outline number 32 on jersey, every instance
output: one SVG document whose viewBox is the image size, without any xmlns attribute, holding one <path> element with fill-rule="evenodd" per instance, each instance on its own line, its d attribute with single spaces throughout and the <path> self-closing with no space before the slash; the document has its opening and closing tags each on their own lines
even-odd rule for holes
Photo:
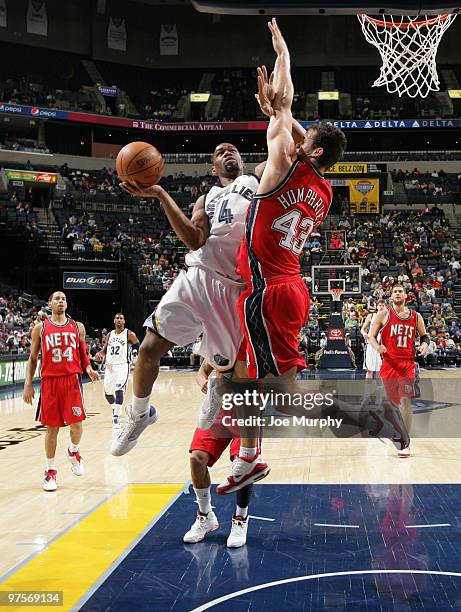
<svg viewBox="0 0 461 612">
<path fill-rule="evenodd" d="M 298 210 L 293 210 L 287 213 L 282 216 L 275 219 L 272 224 L 272 229 L 284 234 L 279 243 L 282 247 L 291 251 L 297 255 L 301 255 L 305 242 L 313 230 L 314 226 L 314 220 L 308 217 L 302 218 L 302 213 Z"/>
</svg>

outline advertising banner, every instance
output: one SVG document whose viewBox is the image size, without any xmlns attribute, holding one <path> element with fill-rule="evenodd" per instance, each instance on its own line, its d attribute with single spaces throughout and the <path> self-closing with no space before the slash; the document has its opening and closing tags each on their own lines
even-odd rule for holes
<svg viewBox="0 0 461 612">
<path fill-rule="evenodd" d="M 378 213 L 380 210 L 379 179 L 349 179 L 349 191 L 350 209 L 351 213 L 361 213 L 365 214 L 370 213 Z"/>
<path fill-rule="evenodd" d="M 362 163 L 339 163 L 332 166 L 328 169 L 326 173 L 331 174 L 367 174 L 369 170 L 368 169 L 368 164 Z"/>
<path fill-rule="evenodd" d="M 53 173 L 49 173 L 36 171 L 27 171 L 12 169 L 5 169 L 5 174 L 8 180 L 17 181 L 26 181 L 40 183 L 55 184 L 57 181 L 57 174 Z"/>
<path fill-rule="evenodd" d="M 77 289 L 100 290 L 114 290 L 118 289 L 118 275 L 115 273 L 100 273 L 78 272 L 63 272 L 63 289 Z"/>
<path fill-rule="evenodd" d="M 26 106 L 0 102 L 0 113 L 13 115 L 18 114 L 28 116 L 110 126 L 128 129 L 132 128 L 145 131 L 180 132 L 259 131 L 267 131 L 268 121 L 222 122 L 196 122 L 166 123 L 86 113 Z M 461 119 L 420 119 L 422 120 L 368 121 L 325 121 L 324 123 L 334 125 L 343 129 L 426 129 L 461 128 Z M 368 172 L 380 171 L 380 167 L 385 164 L 350 164 L 342 163 L 335 166 L 340 169 L 339 173 L 345 173 L 341 169 L 347 166 L 358 166 L 367 167 Z M 318 123 L 311 121 L 300 121 L 302 127 L 307 128 Z M 365 171 L 356 170 L 362 174 Z"/>
<path fill-rule="evenodd" d="M 25 379 L 28 357 L 19 355 L 16 357 L 12 357 L 4 361 L 0 359 L 0 387 L 19 383 L 23 383 Z M 36 371 L 33 380 L 38 380 L 40 376 L 40 360 L 39 358 Z"/>
</svg>

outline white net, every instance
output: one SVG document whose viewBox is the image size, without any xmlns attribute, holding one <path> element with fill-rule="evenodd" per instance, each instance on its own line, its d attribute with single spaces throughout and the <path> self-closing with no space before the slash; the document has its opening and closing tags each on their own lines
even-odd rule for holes
<svg viewBox="0 0 461 612">
<path fill-rule="evenodd" d="M 436 56 L 440 40 L 455 18 L 457 14 L 447 14 L 434 16 L 400 17 L 389 15 L 381 15 L 377 19 L 361 13 L 358 17 L 366 40 L 377 48 L 381 56 L 382 64 L 379 78 L 373 83 L 374 87 L 385 86 L 389 93 L 396 93 L 400 96 L 405 94 L 412 98 L 418 97 L 425 98 L 432 91 L 438 91 L 440 83 L 437 72 L 436 61 Z"/>
<path fill-rule="evenodd" d="M 343 295 L 344 289 L 342 288 L 332 288 L 332 286 L 329 290 L 330 293 L 332 297 L 333 301 L 340 301 L 341 297 L 342 293 Z"/>
</svg>

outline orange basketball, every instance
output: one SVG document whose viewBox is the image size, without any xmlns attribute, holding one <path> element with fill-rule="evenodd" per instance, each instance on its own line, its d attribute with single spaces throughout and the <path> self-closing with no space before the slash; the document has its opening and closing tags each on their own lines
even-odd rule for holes
<svg viewBox="0 0 461 612">
<path fill-rule="evenodd" d="M 119 151 L 116 161 L 116 170 L 121 182 L 134 181 L 144 187 L 148 187 L 157 184 L 162 175 L 164 167 L 164 161 L 159 151 L 152 145 L 148 143 L 139 141 L 135 141 L 128 144 Z"/>
</svg>

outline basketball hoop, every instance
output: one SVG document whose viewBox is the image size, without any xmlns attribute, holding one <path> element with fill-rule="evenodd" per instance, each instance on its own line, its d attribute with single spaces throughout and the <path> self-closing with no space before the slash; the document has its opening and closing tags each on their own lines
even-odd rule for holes
<svg viewBox="0 0 461 612">
<path fill-rule="evenodd" d="M 436 16 L 420 15 L 416 17 L 385 15 L 375 18 L 365 14 L 359 14 L 358 18 L 366 40 L 378 49 L 382 60 L 380 75 L 372 87 L 385 86 L 389 93 L 397 93 L 400 97 L 405 94 L 412 98 L 419 96 L 425 99 L 431 91 L 438 91 L 440 83 L 437 72 L 436 61 L 436 56 L 439 44 L 443 35 L 456 18 L 456 14 L 445 13 Z"/>
<path fill-rule="evenodd" d="M 330 287 L 329 291 L 332 297 L 334 303 L 335 302 L 339 302 L 342 294 L 343 294 L 344 290 L 342 287 Z"/>
</svg>

